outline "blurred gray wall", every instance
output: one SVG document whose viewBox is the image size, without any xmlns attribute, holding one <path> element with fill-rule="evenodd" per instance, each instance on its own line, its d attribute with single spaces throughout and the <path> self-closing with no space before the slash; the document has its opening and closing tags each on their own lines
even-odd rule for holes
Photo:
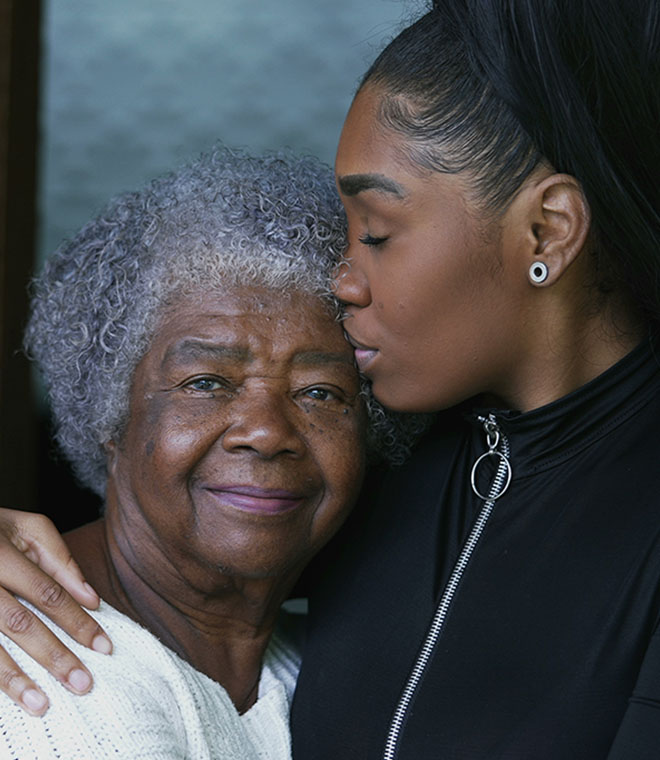
<svg viewBox="0 0 660 760">
<path fill-rule="evenodd" d="M 210 146 L 218 137 L 226 143 L 256 150 L 284 146 L 316 154 L 331 164 L 342 121 L 360 76 L 381 47 L 421 5 L 403 0 L 104 0 L 45 0 L 39 207 L 39 250 L 42 257 L 78 228 L 116 192 L 132 188 Z"/>
</svg>

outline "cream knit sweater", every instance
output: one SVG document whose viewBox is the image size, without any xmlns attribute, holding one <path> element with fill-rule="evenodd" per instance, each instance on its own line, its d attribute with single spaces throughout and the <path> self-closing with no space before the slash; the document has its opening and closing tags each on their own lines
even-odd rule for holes
<svg viewBox="0 0 660 760">
<path fill-rule="evenodd" d="M 0 759 L 5 760 L 102 760 L 111 758 L 115 760 L 286 760 L 291 757 L 288 718 L 289 706 L 299 666 L 298 657 L 292 646 L 276 635 L 265 656 L 257 702 L 246 714 L 239 715 L 222 686 L 195 669 L 159 642 L 155 636 L 109 605 L 102 603 L 100 609 L 92 614 L 113 639 L 114 655 L 106 656 L 93 652 L 76 643 L 52 623 L 41 616 L 44 621 L 85 663 L 94 675 L 95 685 L 91 694 L 75 697 L 1 633 L 0 642 L 23 669 L 38 682 L 48 695 L 52 705 L 44 718 L 31 717 L 4 695 L 0 694 Z"/>
</svg>

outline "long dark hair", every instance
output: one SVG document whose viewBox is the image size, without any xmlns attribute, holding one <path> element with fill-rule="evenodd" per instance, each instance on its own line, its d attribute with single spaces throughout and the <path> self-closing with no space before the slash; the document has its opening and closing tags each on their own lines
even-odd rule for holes
<svg viewBox="0 0 660 760">
<path fill-rule="evenodd" d="M 621 282 L 650 319 L 660 323 L 660 6 L 659 0 L 435 0 L 432 10 L 403 32 L 382 52 L 362 81 L 376 84 L 385 91 L 380 114 L 386 124 L 408 136 L 413 159 L 437 171 L 467 171 L 487 210 L 495 214 L 505 209 L 518 187 L 540 162 L 545 161 L 556 170 L 573 175 L 581 184 L 592 214 L 592 232 L 601 287 Z"/>
</svg>

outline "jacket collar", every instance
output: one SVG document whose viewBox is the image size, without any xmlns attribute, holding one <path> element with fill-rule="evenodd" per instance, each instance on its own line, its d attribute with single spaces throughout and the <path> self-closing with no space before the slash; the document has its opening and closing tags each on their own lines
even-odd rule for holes
<svg viewBox="0 0 660 760">
<path fill-rule="evenodd" d="M 526 413 L 510 410 L 476 409 L 468 416 L 478 424 L 478 418 L 492 413 L 509 441 L 514 480 L 558 465 L 612 432 L 647 405 L 660 391 L 660 341 L 657 335 L 652 335 L 608 370 L 582 387 L 555 402 Z M 480 444 L 483 448 L 483 430 L 479 422 Z"/>
</svg>

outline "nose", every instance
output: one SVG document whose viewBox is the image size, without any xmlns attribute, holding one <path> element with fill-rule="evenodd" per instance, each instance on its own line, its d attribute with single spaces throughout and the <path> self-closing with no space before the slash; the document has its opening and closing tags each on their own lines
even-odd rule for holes
<svg viewBox="0 0 660 760">
<path fill-rule="evenodd" d="M 302 457 L 305 451 L 305 442 L 297 425 L 294 410 L 289 407 L 291 403 L 285 393 L 277 393 L 273 390 L 262 390 L 255 393 L 245 389 L 232 404 L 232 421 L 222 437 L 223 448 L 229 452 L 250 451 L 265 459 L 272 459 L 280 455 Z"/>
<path fill-rule="evenodd" d="M 349 306 L 366 307 L 371 301 L 371 295 L 367 277 L 356 254 L 351 254 L 351 245 L 346 253 L 345 259 L 336 267 L 333 278 L 333 291 L 336 297 L 345 304 Z"/>
</svg>

